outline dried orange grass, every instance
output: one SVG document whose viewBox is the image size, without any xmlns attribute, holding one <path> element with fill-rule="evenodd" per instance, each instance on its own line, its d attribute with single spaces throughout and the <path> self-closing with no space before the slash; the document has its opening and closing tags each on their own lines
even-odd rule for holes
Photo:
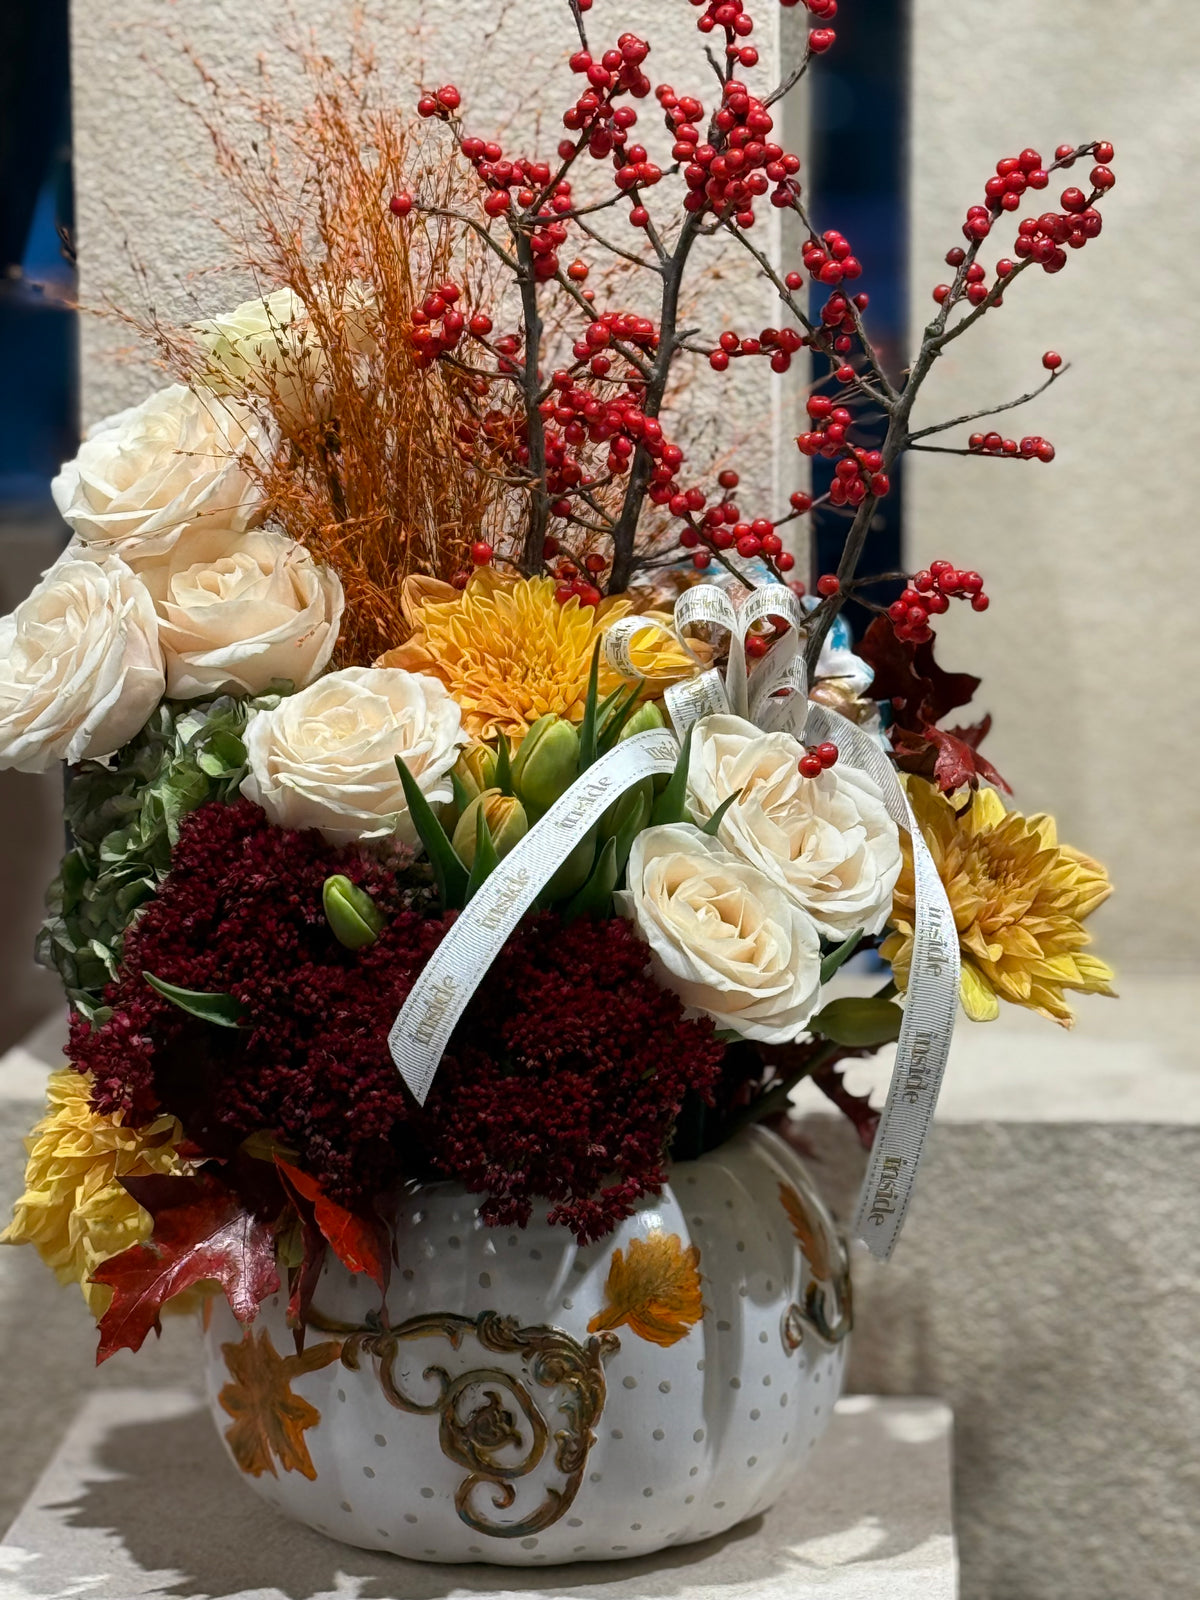
<svg viewBox="0 0 1200 1600">
<path fill-rule="evenodd" d="M 297 113 L 270 92 L 223 92 L 193 56 L 207 93 L 198 112 L 210 136 L 219 175 L 240 213 L 237 224 L 220 220 L 234 266 L 250 275 L 262 296 L 289 287 L 308 309 L 308 345 L 324 352 L 319 364 L 303 349 L 258 380 L 258 393 L 232 382 L 222 387 L 275 416 L 283 446 L 273 459 L 247 462 L 269 495 L 273 521 L 339 572 L 347 599 L 338 653 L 341 664 L 366 664 L 405 637 L 399 594 L 405 576 L 417 571 L 448 579 L 462 567 L 472 540 L 505 541 L 507 525 L 518 512 L 508 483 L 464 463 L 457 424 L 481 404 L 462 375 L 442 366 L 422 371 L 414 365 L 408 335 L 413 310 L 448 276 L 464 288 L 462 307 L 492 295 L 484 247 L 451 220 L 434 217 L 399 225 L 387 207 L 394 191 L 416 187 L 450 209 L 461 201 L 453 163 L 425 158 L 417 131 L 386 102 L 371 50 L 356 38 L 345 67 L 307 47 L 295 52 L 310 99 Z M 152 315 L 139 325 L 156 343 L 167 368 L 182 381 L 200 385 L 213 374 L 208 355 L 185 328 L 170 328 Z M 247 111 L 252 134 L 237 136 Z"/>
</svg>

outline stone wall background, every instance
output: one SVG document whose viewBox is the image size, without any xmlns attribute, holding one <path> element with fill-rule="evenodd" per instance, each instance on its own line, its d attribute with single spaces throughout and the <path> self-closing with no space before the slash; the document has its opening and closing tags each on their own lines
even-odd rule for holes
<svg viewBox="0 0 1200 1600">
<path fill-rule="evenodd" d="M 1041 400 L 1006 418 L 1005 433 L 1043 433 L 1059 450 L 1051 467 L 922 455 L 910 460 L 905 527 L 914 560 L 950 555 L 984 572 L 994 602 L 989 613 L 947 616 L 941 657 L 984 675 L 981 703 L 996 713 L 988 753 L 1013 784 L 1022 809 L 1055 813 L 1064 838 L 1108 864 L 1118 892 L 1096 921 L 1101 938 L 1125 969 L 1199 964 L 1200 764 L 1195 753 L 1200 636 L 1194 621 L 1200 574 L 1193 505 L 1200 479 L 1195 361 L 1200 342 L 1200 304 L 1188 281 L 1200 236 L 1200 214 L 1183 198 L 1200 128 L 1200 27 L 1193 9 L 1175 0 L 1150 0 L 1133 11 L 1120 0 L 1013 0 L 999 11 L 986 0 L 913 0 L 911 326 L 923 326 L 933 308 L 931 289 L 947 275 L 943 259 L 997 159 L 1032 145 L 1046 155 L 1061 141 L 1112 140 L 1118 184 L 1105 206 L 1105 232 L 1056 276 L 1026 273 L 1002 308 L 950 347 L 928 385 L 922 418 L 932 422 L 1024 394 L 1041 379 L 1041 353 L 1055 347 L 1074 369 Z M 1005 248 L 987 246 L 987 265 L 1006 252 L 1012 234 L 996 230 Z M 1058 185 L 1040 196 L 1054 205 Z"/>
<path fill-rule="evenodd" d="M 81 301 L 87 308 L 155 306 L 166 320 L 179 322 L 225 309 L 254 292 L 252 283 L 219 266 L 226 256 L 213 216 L 230 214 L 229 196 L 214 184 L 206 134 L 179 98 L 195 99 L 198 79 L 184 56 L 185 45 L 222 86 L 253 86 L 261 59 L 286 104 L 304 104 L 305 92 L 291 49 L 309 38 L 336 60 L 344 59 L 352 8 L 325 0 L 208 0 L 184 7 L 165 0 L 78 0 L 73 9 L 75 152 Z M 582 83 L 564 65 L 578 41 L 564 0 L 497 6 L 493 0 L 392 0 L 366 7 L 366 35 L 377 47 L 382 79 L 405 114 L 415 105 L 417 85 L 458 84 L 470 127 L 488 138 L 499 132 L 508 152 L 552 154 L 562 132 L 559 117 Z M 720 380 L 698 356 L 685 395 L 695 438 L 728 453 L 743 473 L 745 506 L 774 507 L 807 478 L 806 464 L 786 439 L 781 417 L 796 408 L 795 397 L 759 363 L 739 362 Z M 588 18 L 593 44 L 635 27 L 651 38 L 653 78 L 712 102 L 714 84 L 690 6 L 655 7 L 647 28 L 645 7 L 634 0 L 608 0 Z M 780 320 L 774 293 L 741 252 L 701 241 L 692 259 L 701 277 L 686 319 L 715 337 L 728 325 L 745 333 Z M 84 425 L 143 396 L 156 379 L 119 320 L 91 315 L 82 323 Z M 804 14 L 765 9 L 755 34 L 763 83 L 774 82 L 783 34 L 794 35 Z M 666 162 L 670 152 L 656 100 L 640 101 L 637 135 Z M 757 231 L 760 246 L 778 252 L 779 214 L 763 205 Z M 636 249 L 640 238 L 616 210 L 602 219 L 609 237 Z M 786 110 L 789 143 L 803 147 L 802 115 L 793 98 Z M 631 308 L 651 311 L 653 302 L 638 304 L 637 273 L 628 283 Z M 601 252 L 583 241 L 581 253 L 595 264 Z M 710 460 L 712 450 L 697 448 L 696 460 Z"/>
<path fill-rule="evenodd" d="M 1054 346 L 1074 365 L 1062 384 L 1010 423 L 1051 437 L 1059 451 L 1053 467 L 923 456 L 910 461 L 906 526 L 914 559 L 946 553 L 985 572 L 995 604 L 984 618 L 956 607 L 942 625 L 942 656 L 985 675 L 980 704 L 996 715 L 989 753 L 1016 786 L 1019 806 L 1056 813 L 1065 838 L 1106 861 L 1120 891 L 1096 925 L 1125 969 L 1194 968 L 1200 959 L 1195 838 L 1200 821 L 1200 766 L 1188 741 L 1200 647 L 1190 616 L 1200 584 L 1200 544 L 1191 535 L 1191 503 L 1200 473 L 1193 444 L 1192 366 L 1200 315 L 1186 278 L 1200 224 L 1186 201 L 1186 168 L 1200 118 L 1192 87 L 1200 66 L 1200 32 L 1176 0 L 1148 0 L 1133 28 L 1123 0 L 1012 0 L 1001 27 L 988 0 L 913 0 L 912 328 L 928 319 L 931 286 L 946 275 L 942 258 L 996 158 L 1032 142 L 1045 153 L 1064 138 L 1111 137 L 1118 176 L 1104 235 L 1055 279 L 1028 273 L 1002 309 L 947 352 L 927 390 L 923 421 L 1015 397 L 1040 380 L 1040 353 Z M 77 196 L 83 303 L 145 306 L 148 294 L 165 314 L 182 319 L 232 304 L 247 287 L 211 270 L 220 257 L 204 134 L 176 97 L 195 88 L 179 46 L 185 39 L 221 82 L 252 82 L 260 56 L 287 82 L 287 44 L 312 27 L 321 43 L 341 49 L 349 9 L 321 0 L 210 0 L 186 8 L 164 0 L 79 0 L 74 9 Z M 370 25 L 403 103 L 413 82 L 459 81 L 482 126 L 519 101 L 514 127 L 530 134 L 536 102 L 573 43 L 559 0 L 499 10 L 488 0 L 395 0 Z M 721 419 L 747 478 L 746 503 L 779 504 L 800 475 L 785 419 L 795 410 L 795 389 L 775 383 L 773 423 L 762 426 L 758 367 L 739 363 L 731 386 L 716 384 L 700 359 L 687 398 L 699 417 Z M 152 379 L 117 322 L 88 316 L 83 327 L 85 422 L 138 398 Z M 740 261 L 706 283 L 696 319 L 713 331 L 777 319 L 769 294 Z M 677 86 L 708 94 L 690 5 L 654 8 L 655 62 Z M 758 32 L 764 82 L 779 59 L 794 59 L 804 11 L 764 9 Z M 644 8 L 630 0 L 605 0 L 605 31 L 644 22 Z M 798 143 L 802 108 L 794 104 L 788 140 Z"/>
</svg>

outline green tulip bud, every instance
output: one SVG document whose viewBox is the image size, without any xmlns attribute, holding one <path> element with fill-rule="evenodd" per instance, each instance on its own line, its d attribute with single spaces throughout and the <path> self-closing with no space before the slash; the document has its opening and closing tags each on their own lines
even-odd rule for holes
<svg viewBox="0 0 1200 1600">
<path fill-rule="evenodd" d="M 528 818 L 520 801 L 494 788 L 486 790 L 470 803 L 455 828 L 452 841 L 454 849 L 462 863 L 469 869 L 474 864 L 477 833 L 477 815 L 481 808 L 498 857 L 502 859 L 518 844 L 528 831 Z"/>
<path fill-rule="evenodd" d="M 476 799 L 485 790 L 495 785 L 497 760 L 496 752 L 484 743 L 476 741 L 466 747 L 460 754 L 453 771 L 470 800 Z"/>
<path fill-rule="evenodd" d="M 580 751 L 579 735 L 573 724 L 552 714 L 541 718 L 531 727 L 522 742 L 513 764 L 513 781 L 517 794 L 537 812 L 544 812 L 563 794 L 577 776 Z"/>
<path fill-rule="evenodd" d="M 629 789 L 608 807 L 600 820 L 599 833 L 601 840 L 616 837 L 623 832 L 628 832 L 631 837 L 647 825 L 653 802 L 653 785 L 651 779 L 645 778 Z"/>
<path fill-rule="evenodd" d="M 654 701 L 645 701 L 626 724 L 620 736 L 620 740 L 626 739 L 637 733 L 660 730 L 667 725 L 659 704 Z M 662 793 L 670 780 L 670 774 L 663 774 L 652 779 L 655 794 Z"/>
<path fill-rule="evenodd" d="M 332 932 L 341 945 L 351 950 L 357 950 L 373 944 L 386 924 L 386 919 L 369 895 L 342 875 L 334 875 L 325 880 L 322 893 L 323 908 Z"/>
<path fill-rule="evenodd" d="M 636 734 L 662 729 L 666 724 L 661 710 L 656 701 L 644 701 L 627 721 L 621 732 L 618 742 L 622 742 Z"/>
<path fill-rule="evenodd" d="M 572 897 L 583 887 L 591 873 L 595 860 L 597 840 L 596 831 L 593 827 L 585 836 L 558 868 L 539 896 L 539 904 L 548 906 Z"/>
</svg>

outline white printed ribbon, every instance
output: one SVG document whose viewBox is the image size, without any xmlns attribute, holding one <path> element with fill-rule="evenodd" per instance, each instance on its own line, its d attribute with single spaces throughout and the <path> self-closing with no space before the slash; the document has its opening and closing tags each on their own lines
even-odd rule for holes
<svg viewBox="0 0 1200 1600">
<path fill-rule="evenodd" d="M 910 834 L 915 886 L 914 940 L 903 1017 L 889 1091 L 872 1146 L 853 1222 L 854 1234 L 881 1260 L 891 1256 L 907 1213 L 946 1066 L 958 1008 L 960 960 L 956 926 L 945 888 L 890 760 L 877 743 L 846 718 L 826 707 L 809 703 L 804 733 L 810 745 L 830 740 L 839 747 L 839 759 L 863 771 L 878 784 L 890 816 Z"/>
<path fill-rule="evenodd" d="M 634 735 L 595 762 L 555 803 L 486 879 L 439 945 L 410 992 L 389 1034 L 389 1047 L 398 1071 L 420 1104 L 424 1104 L 449 1038 L 467 1003 L 526 912 L 561 865 L 614 801 L 645 778 L 672 772 L 680 754 L 678 743 L 668 731 L 659 729 Z"/>
<path fill-rule="evenodd" d="M 873 1145 L 853 1225 L 856 1236 L 881 1260 L 890 1257 L 906 1216 L 945 1069 L 958 1005 L 959 957 L 956 929 L 947 896 L 893 766 L 881 747 L 846 717 L 808 700 L 800 643 L 803 614 L 793 591 L 781 584 L 756 588 L 739 608 L 716 585 L 696 585 L 676 603 L 673 628 L 636 616 L 618 620 L 604 635 L 607 662 L 625 677 L 638 677 L 633 642 L 649 629 L 664 632 L 698 664 L 698 676 L 668 689 L 663 697 L 679 740 L 699 717 L 731 711 L 767 731 L 787 731 L 808 743 L 834 742 L 844 763 L 862 770 L 878 784 L 890 816 L 911 836 L 915 887 L 914 939 L 908 989 L 890 1089 Z M 678 761 L 679 741 L 664 729 L 632 736 L 594 763 L 548 811 L 482 884 L 424 968 L 390 1031 L 389 1048 L 399 1072 L 419 1103 L 424 1104 L 451 1034 L 475 990 L 542 889 L 613 802 L 646 777 L 670 773 Z M 729 664 L 725 675 L 705 669 L 685 631 L 700 623 L 729 634 Z M 754 671 L 747 671 L 745 642 L 755 622 L 781 618 L 788 629 Z"/>
</svg>

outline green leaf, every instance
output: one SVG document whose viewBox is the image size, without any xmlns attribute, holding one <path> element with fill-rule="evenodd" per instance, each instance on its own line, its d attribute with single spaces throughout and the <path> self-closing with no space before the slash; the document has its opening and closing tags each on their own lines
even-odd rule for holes
<svg viewBox="0 0 1200 1600">
<path fill-rule="evenodd" d="M 208 993 L 189 990 L 157 978 L 147 971 L 142 971 L 142 977 L 149 986 L 180 1009 L 201 1020 L 218 1026 L 237 1027 L 246 1013 L 244 1006 L 233 996 L 221 993 Z"/>
<path fill-rule="evenodd" d="M 433 868 L 442 910 L 459 909 L 465 904 L 469 876 L 466 868 L 454 849 L 444 829 L 402 757 L 396 755 L 395 760 L 412 820 Z"/>
<path fill-rule="evenodd" d="M 502 728 L 498 733 L 497 748 L 497 766 L 494 786 L 500 789 L 502 794 L 510 797 L 515 794 L 510 746 L 505 732 Z"/>
<path fill-rule="evenodd" d="M 599 705 L 597 711 L 597 729 L 603 729 L 607 719 L 617 702 L 626 691 L 626 686 L 622 683 L 612 690 Z"/>
<path fill-rule="evenodd" d="M 470 901 L 499 863 L 499 857 L 487 821 L 486 806 L 480 803 L 476 812 L 475 852 L 469 876 L 466 894 L 466 903 Z"/>
<path fill-rule="evenodd" d="M 892 1001 L 872 997 L 845 998 L 832 1001 L 809 1021 L 809 1030 L 835 1043 L 854 1048 L 869 1048 L 882 1046 L 898 1038 L 903 1018 L 903 1010 Z"/>
<path fill-rule="evenodd" d="M 634 683 L 629 689 L 622 700 L 613 708 L 602 725 L 598 741 L 598 753 L 605 754 L 619 741 L 622 730 L 632 714 L 642 690 L 641 683 Z"/>
<path fill-rule="evenodd" d="M 475 797 L 467 787 L 456 770 L 452 769 L 450 774 L 455 808 L 460 818 Z"/>
<path fill-rule="evenodd" d="M 863 936 L 864 930 L 860 928 L 854 932 L 841 944 L 822 960 L 820 980 L 824 986 L 854 952 Z"/>
<path fill-rule="evenodd" d="M 583 773 L 595 762 L 597 755 L 598 712 L 597 707 L 600 656 L 602 640 L 596 639 L 591 662 L 584 714 L 580 728 L 580 749 L 579 772 Z"/>
<path fill-rule="evenodd" d="M 725 799 L 711 816 L 701 827 L 700 831 L 711 837 L 717 838 L 720 827 L 726 813 L 741 797 L 744 790 L 739 790 Z"/>
<path fill-rule="evenodd" d="M 626 793 L 631 802 L 621 825 L 614 838 L 616 849 L 616 865 L 618 878 L 624 873 L 635 838 L 648 824 L 653 802 L 653 788 L 648 779 Z"/>
<path fill-rule="evenodd" d="M 656 800 L 651 815 L 651 825 L 672 824 L 691 820 L 686 805 L 686 798 L 691 746 L 695 723 L 686 732 L 675 768 L 666 787 Z"/>
<path fill-rule="evenodd" d="M 611 909 L 611 900 L 619 875 L 616 840 L 610 838 L 605 844 L 587 881 L 582 888 L 570 901 L 563 912 L 564 921 L 571 922 L 583 916 L 602 918 L 608 915 Z"/>
</svg>

